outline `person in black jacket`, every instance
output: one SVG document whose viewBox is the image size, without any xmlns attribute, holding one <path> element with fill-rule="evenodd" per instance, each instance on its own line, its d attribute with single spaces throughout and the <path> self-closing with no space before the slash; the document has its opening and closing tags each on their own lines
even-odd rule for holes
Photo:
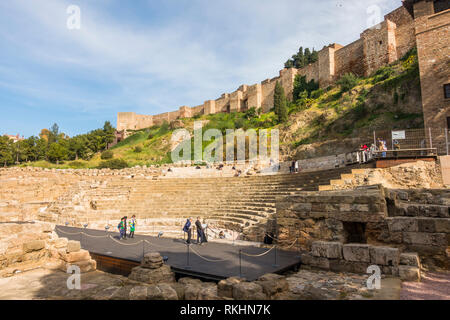
<svg viewBox="0 0 450 320">
<path fill-rule="evenodd" d="M 197 217 L 195 224 L 197 231 L 197 244 L 201 245 L 203 241 L 204 236 L 203 235 L 203 228 L 200 219 L 200 217 Z"/>
<path fill-rule="evenodd" d="M 189 244 L 190 244 L 191 236 L 192 220 L 192 218 L 188 218 L 183 228 L 183 231 L 187 233 L 188 237 L 186 243 Z"/>
</svg>

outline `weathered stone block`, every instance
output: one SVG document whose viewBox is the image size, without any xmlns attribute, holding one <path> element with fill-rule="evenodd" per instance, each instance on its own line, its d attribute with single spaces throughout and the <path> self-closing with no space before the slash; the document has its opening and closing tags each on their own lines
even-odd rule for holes
<svg viewBox="0 0 450 320">
<path fill-rule="evenodd" d="M 400 261 L 400 253 L 399 249 L 395 248 L 385 247 L 374 246 L 369 248 L 370 258 L 370 262 L 377 265 L 392 266 L 398 266 L 398 265 Z"/>
<path fill-rule="evenodd" d="M 438 233 L 450 233 L 450 219 L 445 218 L 441 218 L 439 219 L 435 219 L 435 231 Z"/>
<path fill-rule="evenodd" d="M 164 300 L 178 300 L 178 295 L 176 291 L 170 284 L 166 283 L 161 283 L 157 285 L 162 293 L 163 299 Z"/>
<path fill-rule="evenodd" d="M 367 271 L 367 269 L 370 264 L 369 262 L 357 262 L 349 261 L 341 259 L 330 259 L 329 262 L 330 270 L 334 271 L 335 272 L 348 272 L 352 273 L 365 274 Z"/>
<path fill-rule="evenodd" d="M 248 282 L 241 282 L 234 285 L 233 286 L 233 298 L 237 300 L 263 300 L 267 299 L 266 295 L 263 293 L 263 289 L 262 286 L 256 283 Z"/>
<path fill-rule="evenodd" d="M 418 225 L 417 218 L 405 217 L 394 217 L 396 218 L 391 218 L 387 219 L 388 223 L 388 227 L 390 232 L 417 232 L 418 230 Z"/>
<path fill-rule="evenodd" d="M 140 266 L 133 268 L 131 274 L 129 275 L 129 279 L 136 281 L 152 284 L 163 283 L 168 283 L 175 282 L 175 274 L 171 271 L 170 266 L 164 265 L 157 269 L 151 269 Z"/>
<path fill-rule="evenodd" d="M 241 282 L 243 280 L 242 279 L 235 277 L 231 277 L 224 280 L 219 281 L 218 286 L 218 296 L 221 297 L 228 298 L 232 298 L 232 295 L 233 285 Z"/>
<path fill-rule="evenodd" d="M 312 243 L 311 252 L 313 256 L 317 257 L 321 257 L 337 259 L 341 259 L 342 257 L 342 253 L 343 247 L 342 243 L 338 242 L 337 242 L 316 241 Z"/>
<path fill-rule="evenodd" d="M 23 252 L 26 253 L 37 251 L 41 250 L 45 248 L 45 241 L 43 240 L 32 240 L 34 241 L 25 242 L 23 245 Z"/>
<path fill-rule="evenodd" d="M 67 244 L 67 253 L 73 252 L 77 252 L 81 249 L 81 245 L 79 241 L 70 240 Z"/>
<path fill-rule="evenodd" d="M 435 220 L 437 219 L 429 218 L 419 218 L 418 220 L 417 218 L 418 226 L 418 232 L 423 232 L 432 233 L 436 232 L 435 224 Z"/>
<path fill-rule="evenodd" d="M 212 283 L 206 283 L 201 289 L 198 294 L 198 300 L 218 300 L 219 298 L 218 293 L 218 289 L 216 284 Z"/>
<path fill-rule="evenodd" d="M 54 247 L 58 249 L 67 247 L 68 241 L 68 239 L 66 238 L 59 238 L 54 241 Z"/>
<path fill-rule="evenodd" d="M 366 244 L 345 244 L 343 247 L 343 253 L 344 259 L 348 261 L 361 262 L 370 262 L 370 254 L 369 250 L 370 246 Z"/>
<path fill-rule="evenodd" d="M 309 265 L 313 267 L 319 268 L 323 269 L 328 270 L 330 266 L 328 258 L 311 256 L 313 255 L 307 253 L 301 255 L 301 260 L 302 264 Z"/>
<path fill-rule="evenodd" d="M 416 267 L 420 267 L 420 259 L 418 254 L 416 253 L 401 253 L 400 256 L 400 264 L 403 265 L 411 266 Z"/>
<path fill-rule="evenodd" d="M 94 260 L 90 260 L 86 261 L 79 261 L 71 263 L 66 262 L 62 262 L 60 268 L 61 271 L 67 272 L 68 268 L 71 266 L 77 266 L 80 268 L 80 272 L 83 273 L 94 271 L 96 270 L 96 261 Z"/>
<path fill-rule="evenodd" d="M 415 281 L 420 282 L 421 278 L 420 269 L 416 267 L 399 265 L 399 275 L 402 281 Z"/>
<path fill-rule="evenodd" d="M 141 264 L 143 268 L 156 269 L 160 268 L 163 264 L 163 259 L 160 253 L 154 252 L 150 253 L 145 254 Z"/>
<path fill-rule="evenodd" d="M 59 251 L 59 254 L 60 258 L 66 262 L 71 263 L 79 261 L 87 261 L 91 259 L 89 252 L 86 250 L 81 250 L 77 252 L 72 252 L 68 253 L 61 251 Z"/>
<path fill-rule="evenodd" d="M 134 286 L 130 291 L 129 296 L 130 300 L 147 300 L 147 287 L 145 286 Z"/>
<path fill-rule="evenodd" d="M 262 276 L 255 282 L 263 287 L 263 291 L 268 297 L 271 297 L 278 293 L 285 291 L 289 289 L 289 286 L 287 280 L 283 276 L 275 274 L 267 274 Z"/>
<path fill-rule="evenodd" d="M 446 247 L 447 245 L 447 241 L 446 234 L 444 233 L 432 233 L 410 232 L 405 232 L 403 236 L 404 242 L 407 244 L 412 244 L 435 246 L 442 247 Z"/>
</svg>

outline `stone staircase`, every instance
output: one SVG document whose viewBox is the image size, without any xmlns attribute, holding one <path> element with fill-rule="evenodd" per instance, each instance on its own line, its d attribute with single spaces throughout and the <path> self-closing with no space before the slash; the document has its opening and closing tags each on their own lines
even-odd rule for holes
<svg viewBox="0 0 450 320">
<path fill-rule="evenodd" d="M 354 186 L 362 185 L 369 175 L 373 169 L 367 168 L 359 168 L 355 169 L 351 169 L 351 173 L 342 173 L 339 179 L 333 179 L 329 181 L 329 184 L 325 185 L 319 185 L 319 191 L 326 191 L 346 189 L 350 189 L 356 187 Z"/>
<path fill-rule="evenodd" d="M 181 237 L 182 233 L 181 229 L 187 217 L 206 219 L 210 229 L 215 230 L 234 231 L 241 235 L 240 239 L 261 241 L 266 231 L 273 228 L 273 216 L 276 211 L 276 197 L 294 195 L 300 192 L 317 190 L 318 186 L 351 172 L 352 167 L 297 174 L 215 178 L 177 178 L 153 180 L 140 177 L 129 178 L 121 177 L 110 177 L 106 180 L 91 184 L 87 182 L 81 183 L 49 206 L 46 211 L 39 215 L 39 219 L 78 227 L 88 223 L 90 228 L 103 229 L 108 223 L 114 231 L 122 215 L 130 217 L 134 214 L 138 219 L 138 231 L 153 234 L 163 231 L 165 236 Z"/>
<path fill-rule="evenodd" d="M 434 263 L 449 268 L 450 266 L 449 256 L 450 252 L 449 248 L 450 238 L 450 190 L 429 190 L 401 190 L 389 189 L 386 196 L 388 215 L 387 220 L 389 232 L 401 239 L 407 250 L 419 252 L 424 260 L 431 256 L 433 257 Z"/>
</svg>

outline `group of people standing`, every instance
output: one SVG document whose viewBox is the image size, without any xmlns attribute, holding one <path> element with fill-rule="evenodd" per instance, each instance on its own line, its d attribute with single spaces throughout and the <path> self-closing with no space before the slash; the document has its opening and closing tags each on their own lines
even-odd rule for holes
<svg viewBox="0 0 450 320">
<path fill-rule="evenodd" d="M 206 222 L 202 224 L 200 220 L 200 217 L 197 217 L 197 219 L 195 223 L 195 226 L 197 230 L 197 244 L 202 245 L 200 244 L 205 243 L 207 242 L 207 238 L 205 230 L 206 230 L 207 226 Z M 192 232 L 193 224 L 192 225 L 193 220 L 192 218 L 188 218 L 183 228 L 183 232 L 187 233 L 187 238 L 186 243 L 189 244 L 191 243 Z"/>
<path fill-rule="evenodd" d="M 119 236 L 119 240 L 123 239 L 126 240 L 127 238 L 127 226 L 129 227 L 130 232 L 128 236 L 130 238 L 134 238 L 134 235 L 136 227 L 136 219 L 135 215 L 133 215 L 127 224 L 127 221 L 128 217 L 126 216 L 122 217 L 118 227 L 120 235 Z"/>
<path fill-rule="evenodd" d="M 377 152 L 381 152 L 381 155 L 384 159 L 386 156 L 386 152 L 388 149 L 386 140 L 382 139 L 383 138 L 378 138 L 376 144 L 372 143 L 370 147 L 366 144 L 361 145 L 356 155 L 357 155 L 357 162 L 360 163 L 364 163 L 369 161 L 375 157 Z M 394 140 L 394 149 L 399 149 L 399 146 L 398 141 Z"/>
<path fill-rule="evenodd" d="M 291 173 L 298 173 L 300 171 L 299 168 L 299 161 L 292 161 L 290 168 L 289 166 L 290 172 Z"/>
</svg>

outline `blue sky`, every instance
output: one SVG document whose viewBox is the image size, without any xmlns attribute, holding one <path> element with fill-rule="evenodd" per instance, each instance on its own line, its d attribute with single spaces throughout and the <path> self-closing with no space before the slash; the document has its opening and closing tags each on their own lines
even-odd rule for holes
<svg viewBox="0 0 450 320">
<path fill-rule="evenodd" d="M 345 45 L 355 40 L 373 19 L 367 11 L 370 6 L 377 5 L 382 16 L 401 5 L 401 0 L 213 0 L 136 0 L 130 1 L 108 0 L 13 0 L 0 2 L 0 134 L 37 135 L 42 128 L 48 128 L 56 121 L 62 131 L 71 136 L 101 127 L 106 119 L 116 125 L 117 112 L 132 111 L 143 114 L 155 114 L 176 110 L 182 105 L 197 106 L 206 100 L 219 98 L 222 93 L 235 91 L 241 84 L 253 84 L 277 75 L 286 60 L 297 51 L 299 46 L 320 48 L 334 42 Z M 71 3 L 81 8 L 81 30 L 67 30 L 66 23 L 69 16 L 66 11 Z"/>
</svg>

